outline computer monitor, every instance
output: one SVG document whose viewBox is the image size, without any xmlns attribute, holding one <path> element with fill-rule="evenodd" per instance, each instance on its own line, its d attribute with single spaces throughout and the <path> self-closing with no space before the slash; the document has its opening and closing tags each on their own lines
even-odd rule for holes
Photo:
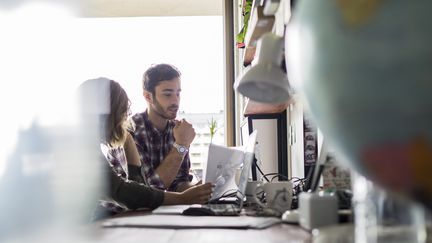
<svg viewBox="0 0 432 243">
<path fill-rule="evenodd" d="M 257 130 L 255 130 L 247 137 L 248 141 L 244 141 L 245 143 L 244 152 L 244 156 L 242 168 L 243 168 L 240 175 L 239 183 L 238 188 L 238 192 L 242 195 L 238 195 L 242 198 L 245 197 L 245 193 L 247 184 L 249 177 L 252 165 L 255 158 L 255 147 L 257 134 Z"/>
<path fill-rule="evenodd" d="M 327 159 L 328 151 L 327 145 L 324 140 L 322 143 L 319 157 L 317 161 L 314 165 L 308 172 L 306 176 L 306 180 L 304 188 L 304 191 L 310 191 L 308 190 L 314 191 L 317 189 L 322 172 L 324 168 L 324 165 Z"/>
<path fill-rule="evenodd" d="M 250 125 L 248 119 L 245 119 L 241 124 L 240 129 L 241 127 L 240 134 L 240 144 L 243 146 L 245 146 L 250 135 L 252 133 Z M 255 164 L 256 162 L 256 158 L 253 158 L 252 164 L 251 166 L 250 177 L 254 180 L 256 180 L 257 176 L 256 168 Z"/>
</svg>

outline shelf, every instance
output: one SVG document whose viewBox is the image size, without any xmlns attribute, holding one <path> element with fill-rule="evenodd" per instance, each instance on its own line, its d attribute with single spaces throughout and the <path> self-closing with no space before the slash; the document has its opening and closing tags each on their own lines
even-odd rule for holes
<svg viewBox="0 0 432 243">
<path fill-rule="evenodd" d="M 248 99 L 244 111 L 244 116 L 259 114 L 274 114 L 283 112 L 289 106 L 290 102 L 290 101 L 284 102 L 286 103 L 276 104 L 269 104 L 257 102 L 252 100 Z"/>
<path fill-rule="evenodd" d="M 271 32 L 275 21 L 275 16 L 265 16 L 263 13 L 263 6 L 255 6 L 252 10 L 248 26 L 248 29 L 245 36 L 245 49 L 243 59 L 243 65 L 246 66 L 250 65 L 255 56 L 256 46 L 258 40 L 263 34 L 267 32 Z"/>
</svg>

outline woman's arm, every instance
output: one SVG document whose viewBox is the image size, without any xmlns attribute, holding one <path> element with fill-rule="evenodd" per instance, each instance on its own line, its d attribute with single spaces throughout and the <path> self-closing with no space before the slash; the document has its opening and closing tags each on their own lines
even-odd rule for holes
<svg viewBox="0 0 432 243">
<path fill-rule="evenodd" d="M 131 134 L 129 133 L 127 133 L 126 142 L 125 140 L 124 148 L 128 164 L 129 165 L 137 166 L 141 167 L 141 163 L 139 154 L 134 140 Z"/>
<path fill-rule="evenodd" d="M 162 204 L 166 205 L 181 204 L 192 204 L 196 203 L 201 204 L 206 203 L 210 198 L 213 188 L 212 184 L 208 183 L 201 185 L 193 186 L 186 190 L 180 193 L 174 192 L 166 192 L 141 184 L 145 181 L 140 172 L 141 163 L 139 155 L 134 141 L 131 135 L 128 133 L 124 147 L 126 156 L 132 177 L 128 182 L 114 172 L 111 168 L 106 168 L 109 170 L 108 175 L 110 183 L 109 187 L 109 191 L 113 199 L 125 205 L 131 209 L 135 209 L 143 207 L 156 208 Z"/>
<path fill-rule="evenodd" d="M 193 186 L 182 192 L 173 192 L 165 191 L 164 199 L 163 203 L 164 205 L 185 204 L 202 204 L 206 203 L 210 199 L 213 189 L 213 185 L 210 183 L 204 183 L 206 184 L 202 184 L 194 186 Z"/>
<path fill-rule="evenodd" d="M 140 183 L 144 184 L 148 186 L 147 182 L 144 179 L 141 169 L 141 167 L 133 165 L 128 164 L 128 173 L 129 171 L 128 179 Z"/>
<path fill-rule="evenodd" d="M 124 145 L 124 149 L 127 161 L 129 174 L 129 180 L 132 180 L 140 183 L 147 184 L 145 180 L 141 171 L 141 164 L 140 157 L 133 138 L 131 134 L 129 133 L 128 132 L 127 137 Z"/>
<path fill-rule="evenodd" d="M 127 181 L 119 175 L 115 173 L 113 169 L 106 162 L 104 168 L 106 171 L 106 175 L 108 179 L 108 192 L 110 197 L 116 201 L 125 205 L 128 209 L 148 208 L 152 209 L 158 207 L 165 201 L 164 196 L 164 191 L 149 187 L 137 182 L 130 180 Z"/>
<path fill-rule="evenodd" d="M 213 190 L 213 185 L 209 183 L 194 186 L 182 192 L 172 192 L 159 190 L 134 181 L 127 181 L 117 174 L 106 164 L 110 180 L 109 187 L 110 196 L 115 200 L 123 204 L 130 209 L 147 208 L 153 209 L 161 205 L 190 204 L 205 204 L 209 199 Z"/>
</svg>

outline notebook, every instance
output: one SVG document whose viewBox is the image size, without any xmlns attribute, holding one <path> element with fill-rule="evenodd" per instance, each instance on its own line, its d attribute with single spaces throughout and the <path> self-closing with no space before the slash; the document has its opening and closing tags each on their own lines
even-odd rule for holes
<svg viewBox="0 0 432 243">
<path fill-rule="evenodd" d="M 235 216 L 240 214 L 245 198 L 245 192 L 254 157 L 254 151 L 256 142 L 257 132 L 256 130 L 250 134 L 243 151 L 243 164 L 239 180 L 237 191 L 235 195 L 235 200 L 229 201 L 223 204 L 215 203 L 217 204 L 193 205 L 184 210 L 182 214 L 189 215 L 203 215 L 226 216 Z M 207 168 L 211 167 L 211 165 L 207 164 Z M 208 162 L 212 161 L 209 157 Z M 210 152 L 208 156 L 211 156 Z"/>
</svg>

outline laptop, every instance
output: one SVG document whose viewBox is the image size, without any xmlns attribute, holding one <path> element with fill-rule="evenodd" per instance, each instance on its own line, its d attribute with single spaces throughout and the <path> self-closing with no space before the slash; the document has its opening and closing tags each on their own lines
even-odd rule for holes
<svg viewBox="0 0 432 243">
<path fill-rule="evenodd" d="M 256 130 L 250 134 L 243 151 L 243 163 L 237 190 L 235 194 L 235 200 L 228 200 L 224 203 L 220 203 L 200 205 L 193 205 L 185 209 L 181 214 L 188 215 L 195 215 L 218 216 L 235 216 L 240 215 L 245 199 L 245 193 L 248 180 L 254 158 L 254 151 L 256 142 L 257 132 Z"/>
</svg>

